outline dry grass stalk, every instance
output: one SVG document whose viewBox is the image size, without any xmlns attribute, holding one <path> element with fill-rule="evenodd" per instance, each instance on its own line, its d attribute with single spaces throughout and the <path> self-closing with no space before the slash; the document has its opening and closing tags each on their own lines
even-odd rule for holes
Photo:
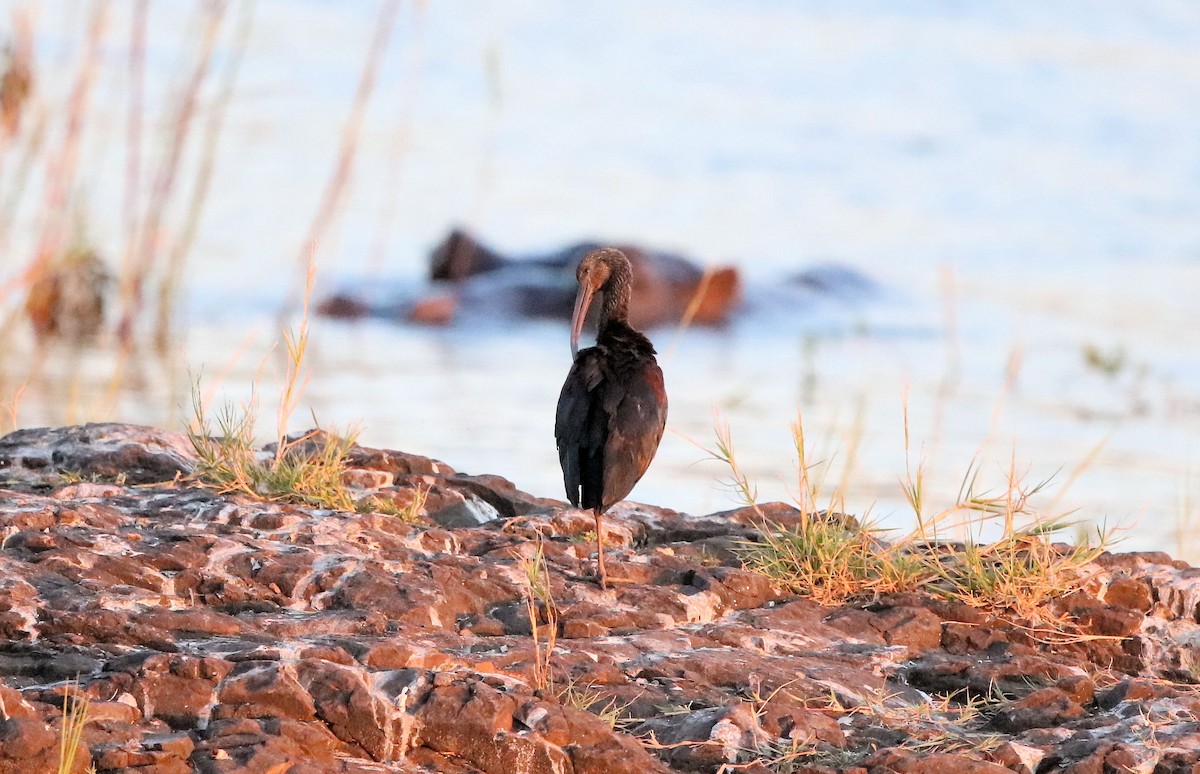
<svg viewBox="0 0 1200 774">
<path fill-rule="evenodd" d="M 77 682 L 73 681 L 68 684 L 64 698 L 62 722 L 59 741 L 59 760 L 57 768 L 58 774 L 70 774 L 74 769 L 75 762 L 81 748 L 83 731 L 89 719 L 90 707 L 90 699 L 78 686 Z"/>
<path fill-rule="evenodd" d="M 143 108 L 146 37 L 148 20 L 149 0 L 136 0 L 131 17 L 129 60 L 128 64 L 129 94 L 127 122 L 125 185 L 122 213 L 126 234 L 125 254 L 127 262 L 131 261 L 138 243 L 138 209 L 141 178 Z"/>
<path fill-rule="evenodd" d="M 754 509 L 757 514 L 762 517 L 762 512 L 757 503 L 758 493 L 757 487 L 751 482 L 738 463 L 733 443 L 730 426 L 718 416 L 716 420 L 716 441 L 715 448 L 707 451 L 711 458 L 723 463 L 729 468 L 730 472 L 729 488 L 746 504 Z"/>
<path fill-rule="evenodd" d="M 349 117 L 343 130 L 336 162 L 307 235 L 302 244 L 299 263 L 303 264 L 324 240 L 325 236 L 339 209 L 345 190 L 349 183 L 366 110 L 382 63 L 386 55 L 394 26 L 401 4 L 398 0 L 388 0 L 381 5 L 379 16 L 374 28 L 375 33 L 368 51 Z"/>
<path fill-rule="evenodd" d="M 15 430 L 20 426 L 19 419 L 21 403 L 25 392 L 28 386 L 28 382 L 25 382 L 16 387 L 12 394 L 12 397 L 3 403 L 4 424 L 0 425 L 0 429 L 5 433 Z"/>
<path fill-rule="evenodd" d="M 157 296 L 157 323 L 155 327 L 155 344 L 158 351 L 164 353 L 168 351 L 172 316 L 186 259 L 190 253 L 207 199 L 216 162 L 216 152 L 223 121 L 232 96 L 253 24 L 253 3 L 243 3 L 232 52 L 223 72 L 216 97 L 207 116 L 203 132 L 202 151 L 183 224 L 167 258 L 163 273 L 159 280 Z"/>
<path fill-rule="evenodd" d="M 110 5 L 106 3 L 94 3 L 90 14 L 81 64 L 71 91 L 66 111 L 67 116 L 62 142 L 57 154 L 49 159 L 45 179 L 45 191 L 39 233 L 40 239 L 32 259 L 17 281 L 16 286 L 31 284 L 43 275 L 51 262 L 63 252 L 68 230 L 68 197 L 74 181 L 79 157 L 85 118 L 88 110 L 101 59 L 101 43 L 107 23 Z"/>
<path fill-rule="evenodd" d="M 378 276 L 385 266 L 388 255 L 389 233 L 400 203 L 402 167 L 412 144 L 411 119 L 420 91 L 426 58 L 426 35 L 427 7 L 422 3 L 411 5 L 411 44 L 406 49 L 405 73 L 395 102 L 398 110 L 395 127 L 390 140 L 385 183 L 383 187 L 366 274 L 370 277 Z"/>
<path fill-rule="evenodd" d="M 425 508 L 431 488 L 418 486 L 410 490 L 411 494 L 408 503 L 403 506 L 399 506 L 395 499 L 373 495 L 369 495 L 357 501 L 354 509 L 360 513 L 380 513 L 395 517 L 407 523 L 414 524 L 420 523 L 421 515 Z"/>
<path fill-rule="evenodd" d="M 195 61 L 189 77 L 183 87 L 172 123 L 171 142 L 166 146 L 165 155 L 156 173 L 145 219 L 140 225 L 139 236 L 134 250 L 127 254 L 121 274 L 121 296 L 123 303 L 123 312 L 117 331 L 123 350 L 131 349 L 136 318 L 141 314 L 145 281 L 160 247 L 162 229 L 175 187 L 175 183 L 196 110 L 199 92 L 207 76 L 226 7 L 224 0 L 216 0 L 206 5 L 205 20 Z"/>
<path fill-rule="evenodd" d="M 559 616 L 552 589 L 549 569 L 545 559 L 543 546 L 540 540 L 532 557 L 522 556 L 519 563 L 524 583 L 527 612 L 529 617 L 534 651 L 533 678 L 535 690 L 550 690 L 553 684 L 552 663 L 557 637 Z M 538 623 L 544 619 L 544 626 Z"/>
<path fill-rule="evenodd" d="M 561 705 L 589 712 L 602 720 L 611 728 L 625 730 L 641 722 L 644 718 L 625 717 L 624 713 L 633 704 L 633 700 L 621 704 L 615 696 L 606 696 L 604 691 L 591 685 L 581 687 L 575 680 L 568 680 L 565 686 L 555 694 Z"/>
<path fill-rule="evenodd" d="M 276 425 L 277 429 L 277 462 L 281 460 L 286 451 L 287 426 L 298 404 L 299 399 L 307 383 L 308 375 L 303 368 L 303 363 L 307 350 L 309 335 L 309 312 L 316 275 L 315 252 L 310 252 L 307 268 L 301 318 L 299 325 L 295 333 L 289 330 L 283 332 L 287 358 L 286 365 L 286 374 L 283 391 L 277 405 Z"/>
</svg>

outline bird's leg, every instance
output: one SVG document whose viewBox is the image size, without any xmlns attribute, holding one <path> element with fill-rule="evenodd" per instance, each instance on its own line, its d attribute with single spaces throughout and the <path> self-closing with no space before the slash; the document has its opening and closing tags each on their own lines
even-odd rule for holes
<svg viewBox="0 0 1200 774">
<path fill-rule="evenodd" d="M 595 525 L 595 530 L 597 545 L 597 583 L 602 590 L 607 588 L 607 581 L 604 556 L 604 545 L 602 529 L 602 517 L 600 508 L 594 509 Z"/>
</svg>

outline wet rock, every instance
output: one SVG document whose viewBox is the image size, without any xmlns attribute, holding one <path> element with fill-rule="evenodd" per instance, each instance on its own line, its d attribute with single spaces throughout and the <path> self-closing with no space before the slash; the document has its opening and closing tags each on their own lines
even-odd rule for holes
<svg viewBox="0 0 1200 774">
<path fill-rule="evenodd" d="M 441 526 L 449 528 L 479 526 L 500 517 L 499 512 L 485 501 L 471 494 L 464 494 L 456 490 L 436 486 L 429 488 L 425 509 L 430 520 Z"/>
</svg>

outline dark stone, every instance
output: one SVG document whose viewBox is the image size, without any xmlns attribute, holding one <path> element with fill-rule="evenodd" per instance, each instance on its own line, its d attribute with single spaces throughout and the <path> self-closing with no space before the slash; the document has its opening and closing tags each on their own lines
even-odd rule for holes
<svg viewBox="0 0 1200 774">
<path fill-rule="evenodd" d="M 49 468 L 82 476 L 114 479 L 121 477 L 128 485 L 170 481 L 178 475 L 187 475 L 193 470 L 196 458 L 185 435 L 146 427 L 109 423 L 99 423 L 59 428 L 33 428 L 14 431 L 0 439 L 0 460 L 6 460 L 10 475 L 18 468 L 43 472 Z"/>
</svg>

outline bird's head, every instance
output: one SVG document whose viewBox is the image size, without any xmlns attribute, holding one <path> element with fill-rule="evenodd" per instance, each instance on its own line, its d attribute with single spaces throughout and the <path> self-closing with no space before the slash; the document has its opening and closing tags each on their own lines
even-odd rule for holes
<svg viewBox="0 0 1200 774">
<path fill-rule="evenodd" d="M 594 296 L 598 292 L 613 293 L 614 287 L 619 285 L 624 295 L 624 303 L 628 304 L 628 288 L 631 266 L 629 260 L 621 251 L 614 248 L 602 248 L 588 253 L 578 265 L 576 274 L 579 287 L 573 313 L 571 335 L 571 349 L 573 359 L 578 353 L 578 341 L 581 334 L 584 322 Z M 610 304 L 606 298 L 606 307 Z"/>
</svg>

